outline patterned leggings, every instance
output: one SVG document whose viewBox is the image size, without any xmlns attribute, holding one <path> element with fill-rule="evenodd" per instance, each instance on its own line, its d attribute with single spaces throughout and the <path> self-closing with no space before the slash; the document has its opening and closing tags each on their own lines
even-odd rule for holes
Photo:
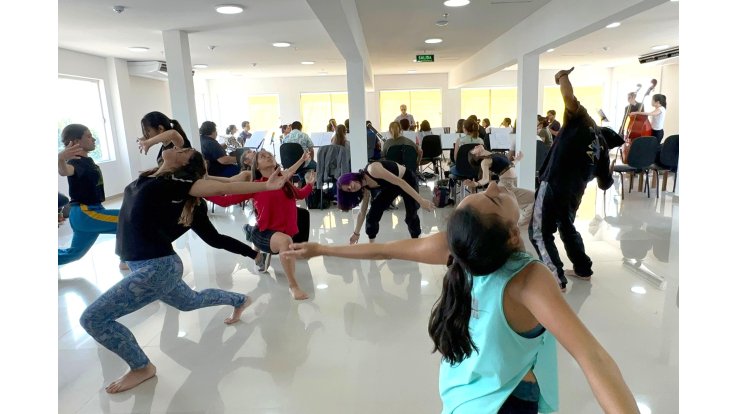
<svg viewBox="0 0 736 414">
<path fill-rule="evenodd" d="M 81 326 L 98 342 L 125 360 L 132 370 L 145 367 L 149 360 L 130 331 L 116 320 L 125 315 L 131 313 L 156 300 L 160 300 L 182 311 L 189 311 L 204 307 L 219 305 L 241 306 L 247 300 L 245 295 L 225 291 L 218 289 L 206 289 L 200 292 L 193 291 L 182 279 L 183 265 L 177 254 L 154 259 L 127 262 L 132 272 L 102 295 L 85 310 L 80 319 Z"/>
</svg>

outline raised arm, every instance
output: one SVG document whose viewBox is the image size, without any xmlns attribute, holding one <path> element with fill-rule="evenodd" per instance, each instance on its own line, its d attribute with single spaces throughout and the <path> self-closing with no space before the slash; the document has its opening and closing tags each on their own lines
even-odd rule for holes
<svg viewBox="0 0 736 414">
<path fill-rule="evenodd" d="M 229 177 L 222 177 L 218 176 L 206 175 L 205 179 L 226 183 L 236 182 L 251 181 L 250 179 L 251 173 L 248 171 L 242 171 L 235 176 Z"/>
<path fill-rule="evenodd" d="M 146 154 L 152 146 L 160 143 L 166 145 L 170 142 L 174 144 L 176 148 L 183 148 L 184 144 L 184 139 L 175 129 L 171 129 L 163 132 L 155 136 L 148 139 L 142 138 L 138 138 L 139 151 Z"/>
<path fill-rule="evenodd" d="M 75 171 L 74 166 L 67 164 L 67 161 L 80 158 L 85 152 L 78 143 L 67 145 L 58 155 L 58 171 L 61 176 L 70 176 L 74 175 Z"/>
<path fill-rule="evenodd" d="M 563 100 L 565 104 L 566 111 L 576 112 L 578 108 L 578 102 L 575 97 L 573 92 L 573 88 L 569 80 L 568 75 L 574 70 L 574 66 L 568 70 L 562 70 L 558 72 L 555 76 L 555 81 L 560 87 Z"/>
<path fill-rule="evenodd" d="M 481 187 L 487 185 L 490 181 L 490 168 L 492 164 L 492 159 L 488 158 L 482 160 L 481 165 L 482 177 L 479 181 L 475 182 L 472 180 L 466 179 L 463 184 L 474 188 Z"/>
<path fill-rule="evenodd" d="M 626 384 L 616 363 L 585 326 L 570 307 L 561 294 L 555 278 L 545 266 L 539 263 L 535 263 L 526 267 L 519 276 L 524 277 L 524 284 L 517 299 L 525 306 L 544 327 L 551 332 L 576 361 L 583 371 L 599 404 L 606 413 L 639 413 L 636 402 L 631 392 Z"/>
<path fill-rule="evenodd" d="M 286 173 L 293 175 L 302 165 L 302 164 L 306 163 L 310 160 L 312 155 L 311 151 L 307 150 L 306 149 L 300 159 L 295 162 L 290 168 L 286 170 Z"/>
<path fill-rule="evenodd" d="M 344 246 L 324 245 L 316 243 L 299 243 L 290 245 L 291 250 L 280 253 L 302 259 L 307 259 L 317 256 L 329 256 L 356 259 L 378 260 L 391 259 L 398 259 L 412 261 L 421 263 L 446 265 L 450 254 L 447 244 L 445 232 L 440 232 L 429 236 L 415 239 L 407 239 L 385 243 L 373 243 Z"/>
<path fill-rule="evenodd" d="M 383 179 L 401 188 L 404 192 L 408 194 L 416 201 L 417 201 L 422 208 L 428 211 L 434 210 L 434 206 L 432 202 L 421 197 L 416 190 L 401 178 L 388 171 L 379 163 L 373 163 L 368 166 L 368 171 L 373 177 Z"/>
</svg>

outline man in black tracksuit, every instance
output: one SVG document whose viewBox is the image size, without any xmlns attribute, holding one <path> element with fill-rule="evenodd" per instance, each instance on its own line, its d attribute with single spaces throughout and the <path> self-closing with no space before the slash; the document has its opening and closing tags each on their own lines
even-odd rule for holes
<svg viewBox="0 0 736 414">
<path fill-rule="evenodd" d="M 599 188 L 606 190 L 614 183 L 609 165 L 608 146 L 599 129 L 584 107 L 576 100 L 568 75 L 574 68 L 563 70 L 555 74 L 555 81 L 560 87 L 565 106 L 563 125 L 539 171 L 540 184 L 536 194 L 533 216 L 528 228 L 530 239 L 540 258 L 557 276 L 561 290 L 566 291 L 567 280 L 566 276 L 572 276 L 588 281 L 593 273 L 591 259 L 586 255 L 582 238 L 574 226 L 574 220 L 587 184 L 593 177 L 597 178 Z M 563 265 L 554 242 L 554 234 L 558 229 L 568 257 L 573 264 L 573 271 L 563 271 Z"/>
</svg>

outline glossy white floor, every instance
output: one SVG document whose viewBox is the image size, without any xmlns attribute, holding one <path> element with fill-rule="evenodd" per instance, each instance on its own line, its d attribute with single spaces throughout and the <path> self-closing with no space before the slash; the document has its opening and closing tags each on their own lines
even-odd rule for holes
<svg viewBox="0 0 736 414">
<path fill-rule="evenodd" d="M 429 312 L 440 291 L 445 268 L 399 261 L 357 261 L 319 257 L 297 265 L 298 280 L 312 298 L 301 303 L 291 300 L 279 260 L 275 256 L 268 274 L 254 273 L 252 260 L 208 247 L 191 231 L 174 243 L 185 264 L 184 280 L 197 289 L 217 287 L 249 294 L 256 300 L 236 326 L 222 324 L 231 309 L 222 306 L 184 313 L 157 302 L 121 319 L 132 331 L 158 369 L 157 377 L 128 392 L 112 396 L 104 393 L 103 386 L 127 370 L 118 357 L 95 343 L 77 323 L 86 305 L 126 274 L 117 269 L 118 260 L 114 253 L 114 236 L 103 236 L 82 260 L 59 268 L 59 413 L 437 413 L 442 409 L 437 390 L 438 354 L 432 354 L 426 328 Z M 617 362 L 644 413 L 674 413 L 678 411 L 678 200 L 672 193 L 647 198 L 645 193 L 632 192 L 622 201 L 617 187 L 605 196 L 590 185 L 575 223 L 595 264 L 593 282 L 571 281 L 565 298 Z M 559 350 L 560 413 L 602 413 L 579 367 L 561 346 Z M 344 213 L 335 209 L 311 210 L 311 241 L 346 244 L 357 213 Z M 217 208 L 211 219 L 220 232 L 243 240 L 241 226 L 252 217 L 238 209 Z M 402 205 L 382 217 L 379 242 L 408 237 Z M 425 235 L 442 229 L 450 207 L 420 214 Z M 60 247 L 69 243 L 71 231 L 67 223 L 58 230 Z M 120 199 L 105 204 L 117 208 Z M 419 191 L 429 198 L 427 186 Z"/>
</svg>

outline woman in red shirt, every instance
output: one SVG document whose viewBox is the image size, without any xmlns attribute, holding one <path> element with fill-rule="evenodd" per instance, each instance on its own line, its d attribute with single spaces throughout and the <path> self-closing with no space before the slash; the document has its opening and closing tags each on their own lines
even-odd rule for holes
<svg viewBox="0 0 736 414">
<path fill-rule="evenodd" d="M 257 222 L 256 226 L 245 225 L 244 230 L 257 249 L 266 254 L 262 254 L 263 259 L 255 261 L 260 271 L 266 271 L 270 260 L 270 255 L 289 250 L 289 245 L 293 243 L 292 239 L 299 231 L 297 224 L 297 211 L 296 200 L 305 198 L 312 192 L 313 184 L 317 175 L 312 171 L 305 176 L 307 184 L 302 188 L 297 188 L 292 184 L 287 182 L 281 190 L 264 192 L 251 195 L 257 215 Z M 253 165 L 253 178 L 255 182 L 264 182 L 277 170 L 278 165 L 270 152 L 261 149 L 254 158 Z M 295 278 L 295 258 L 281 255 L 280 259 L 289 283 L 289 289 L 294 299 L 299 300 L 307 299 L 309 295 L 300 288 Z M 291 167 L 285 174 L 295 171 L 305 162 L 309 161 L 309 153 L 305 152 L 304 156 Z"/>
</svg>

